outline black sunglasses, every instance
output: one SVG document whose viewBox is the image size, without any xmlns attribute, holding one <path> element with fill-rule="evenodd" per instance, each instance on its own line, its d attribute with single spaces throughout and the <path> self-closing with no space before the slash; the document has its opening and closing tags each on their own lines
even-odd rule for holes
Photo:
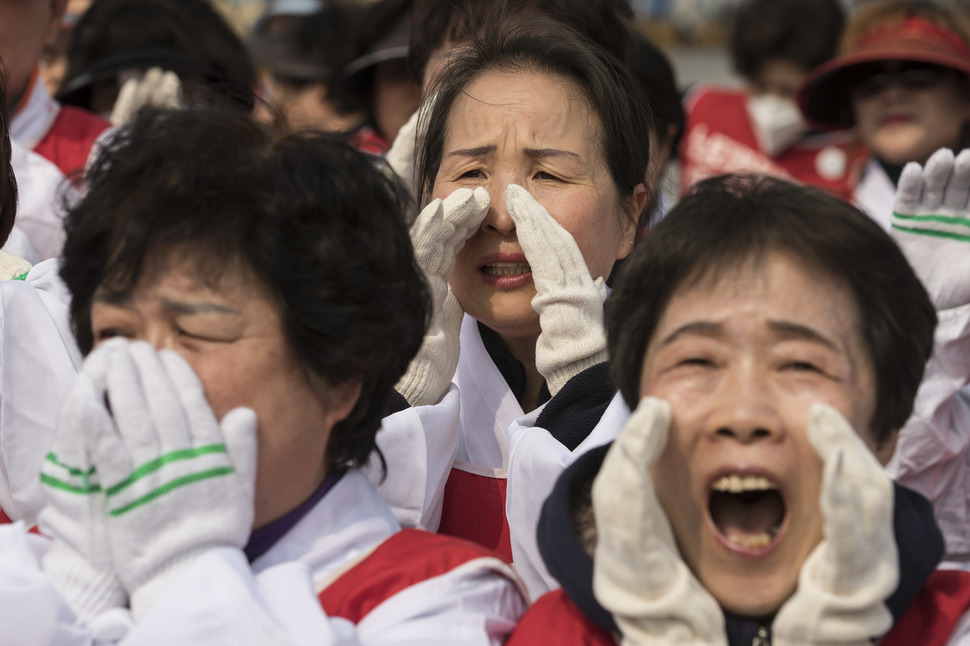
<svg viewBox="0 0 970 646">
<path fill-rule="evenodd" d="M 855 71 L 850 79 L 850 91 L 854 99 L 867 99 L 875 97 L 892 85 L 896 84 L 909 91 L 921 91 L 931 89 L 943 82 L 953 71 L 948 68 L 929 64 L 917 65 L 908 64 L 903 67 L 877 66 L 865 68 Z"/>
</svg>

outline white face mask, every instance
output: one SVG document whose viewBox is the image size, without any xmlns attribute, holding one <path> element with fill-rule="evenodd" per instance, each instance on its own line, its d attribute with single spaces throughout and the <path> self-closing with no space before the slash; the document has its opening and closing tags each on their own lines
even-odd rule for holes
<svg viewBox="0 0 970 646">
<path fill-rule="evenodd" d="M 769 157 L 775 157 L 801 138 L 809 128 L 794 100 L 784 98 L 770 93 L 757 96 L 749 96 L 747 100 L 747 110 L 752 122 L 756 137 L 761 148 Z"/>
</svg>

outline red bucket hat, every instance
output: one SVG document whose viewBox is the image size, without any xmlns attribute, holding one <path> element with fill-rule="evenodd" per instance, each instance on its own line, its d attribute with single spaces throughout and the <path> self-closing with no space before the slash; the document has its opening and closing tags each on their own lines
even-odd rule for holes
<svg viewBox="0 0 970 646">
<path fill-rule="evenodd" d="M 803 81 L 796 99 L 808 122 L 816 128 L 827 130 L 848 128 L 855 124 L 848 99 L 847 72 L 864 64 L 882 61 L 909 61 L 929 63 L 954 69 L 970 78 L 970 47 L 957 33 L 923 18 L 911 17 L 904 20 L 876 26 L 861 37 L 851 50 L 812 70 Z"/>
</svg>

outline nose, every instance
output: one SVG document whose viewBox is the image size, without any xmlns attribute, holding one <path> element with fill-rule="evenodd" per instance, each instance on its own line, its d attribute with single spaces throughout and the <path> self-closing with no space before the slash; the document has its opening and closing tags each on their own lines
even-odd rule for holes
<svg viewBox="0 0 970 646">
<path fill-rule="evenodd" d="M 147 325 L 143 331 L 139 334 L 135 340 L 139 340 L 147 342 L 153 346 L 156 350 L 171 349 L 175 349 L 175 332 L 166 326 L 162 325 Z"/>
<path fill-rule="evenodd" d="M 719 384 L 714 399 L 714 405 L 708 424 L 709 433 L 713 438 L 733 440 L 745 444 L 761 441 L 778 441 L 784 436 L 784 425 L 783 420 L 771 396 L 768 386 L 753 367 L 738 366 L 727 373 Z"/>
<path fill-rule="evenodd" d="M 489 193 L 490 200 L 488 213 L 482 223 L 481 230 L 486 233 L 496 233 L 502 236 L 511 236 L 515 230 L 515 224 L 507 210 L 505 198 L 505 190 L 510 182 L 492 181 L 486 187 Z"/>
</svg>

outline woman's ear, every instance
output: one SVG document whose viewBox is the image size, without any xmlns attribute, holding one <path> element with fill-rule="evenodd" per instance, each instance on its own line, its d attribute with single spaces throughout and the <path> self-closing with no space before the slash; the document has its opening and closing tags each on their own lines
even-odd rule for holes
<svg viewBox="0 0 970 646">
<path fill-rule="evenodd" d="M 635 186 L 631 195 L 622 202 L 622 235 L 617 251 L 617 260 L 624 258 L 632 251 L 635 241 L 637 228 L 643 208 L 647 200 L 647 191 L 644 184 L 640 183 Z"/>
</svg>

